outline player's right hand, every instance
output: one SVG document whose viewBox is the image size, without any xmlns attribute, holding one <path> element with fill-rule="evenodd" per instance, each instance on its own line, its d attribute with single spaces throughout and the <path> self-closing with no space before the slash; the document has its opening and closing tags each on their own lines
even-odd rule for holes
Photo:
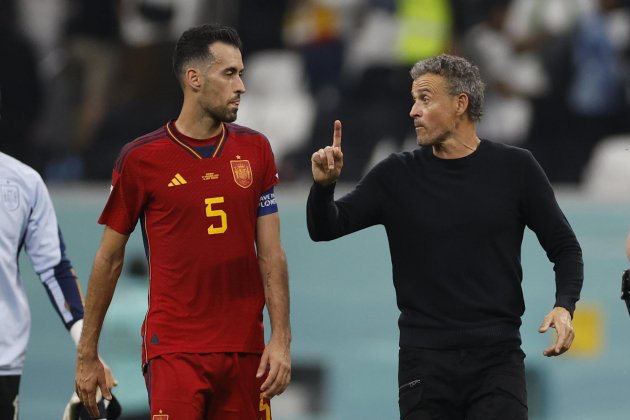
<svg viewBox="0 0 630 420">
<path fill-rule="evenodd" d="M 104 398 L 110 400 L 112 399 L 111 393 L 107 383 L 108 376 L 104 365 L 99 357 L 84 357 L 79 353 L 77 359 L 77 365 L 75 375 L 75 390 L 79 398 L 90 415 L 93 417 L 99 416 L 99 410 L 97 406 L 97 388 L 100 390 Z M 109 380 L 115 383 L 112 375 Z"/>
<path fill-rule="evenodd" d="M 111 390 L 113 388 L 117 386 L 118 386 L 118 382 L 114 376 L 113 373 L 110 368 L 106 363 L 103 358 L 99 357 L 100 362 L 103 366 L 105 372 L 106 382 L 107 388 Z"/>
<path fill-rule="evenodd" d="M 339 120 L 335 120 L 334 127 L 333 141 L 332 146 L 328 146 L 315 152 L 311 158 L 312 174 L 315 182 L 322 185 L 329 185 L 335 182 L 340 175 L 343 164 L 343 154 L 341 150 L 342 125 Z"/>
</svg>

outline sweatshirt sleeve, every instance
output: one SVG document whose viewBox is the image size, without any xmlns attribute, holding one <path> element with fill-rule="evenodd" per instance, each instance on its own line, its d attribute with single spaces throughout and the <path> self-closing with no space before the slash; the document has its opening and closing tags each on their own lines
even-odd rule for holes
<svg viewBox="0 0 630 420">
<path fill-rule="evenodd" d="M 65 254 L 65 246 L 61 232 L 58 227 L 56 215 L 47 189 L 41 178 L 37 177 L 32 206 L 24 239 L 25 250 L 29 257 L 35 271 L 40 278 L 55 309 L 68 331 L 74 323 L 83 318 L 83 301 L 79 283 L 72 266 Z"/>
<path fill-rule="evenodd" d="M 307 226 L 309 235 L 313 241 L 322 241 L 335 239 L 343 235 L 338 227 L 340 223 L 338 209 L 334 201 L 335 184 L 327 186 L 322 186 L 316 183 L 312 184 L 307 201 Z"/>
<path fill-rule="evenodd" d="M 548 258 L 553 264 L 555 275 L 556 290 L 554 307 L 564 307 L 573 315 L 576 303 L 579 299 L 584 277 L 582 253 L 581 248 L 572 228 L 558 204 L 551 185 L 543 170 L 533 156 L 527 151 L 527 159 L 525 163 L 522 180 L 522 184 L 525 191 L 523 205 L 526 224 L 536 235 Z"/>
<path fill-rule="evenodd" d="M 314 183 L 311 188 L 307 202 L 307 225 L 310 237 L 314 241 L 326 241 L 335 239 L 371 226 L 383 223 L 381 203 L 385 202 L 383 185 L 388 175 L 387 164 L 389 158 L 374 167 L 357 185 L 352 191 L 335 201 L 334 196 L 336 184 L 325 186 Z"/>
</svg>

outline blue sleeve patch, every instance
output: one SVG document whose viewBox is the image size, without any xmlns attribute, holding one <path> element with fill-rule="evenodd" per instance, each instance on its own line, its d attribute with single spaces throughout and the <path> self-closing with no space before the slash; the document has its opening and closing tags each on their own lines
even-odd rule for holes
<svg viewBox="0 0 630 420">
<path fill-rule="evenodd" d="M 274 191 L 274 187 L 271 187 L 270 189 L 263 193 L 260 197 L 257 215 L 259 217 L 271 214 L 278 212 L 278 209 Z"/>
</svg>

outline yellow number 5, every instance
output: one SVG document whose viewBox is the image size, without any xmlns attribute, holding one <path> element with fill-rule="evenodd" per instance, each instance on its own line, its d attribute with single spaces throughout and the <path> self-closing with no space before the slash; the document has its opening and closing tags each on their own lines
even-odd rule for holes
<svg viewBox="0 0 630 420">
<path fill-rule="evenodd" d="M 212 206 L 214 204 L 219 204 L 224 202 L 224 197 L 214 197 L 205 199 L 206 209 L 206 217 L 220 217 L 221 221 L 220 225 L 216 227 L 212 223 L 208 229 L 208 235 L 220 234 L 224 233 L 227 229 L 227 217 L 226 213 L 222 210 L 218 209 L 213 209 Z"/>
<path fill-rule="evenodd" d="M 261 394 L 260 397 L 259 410 L 261 414 L 260 420 L 271 420 L 271 409 L 269 404 L 268 403 Z"/>
</svg>

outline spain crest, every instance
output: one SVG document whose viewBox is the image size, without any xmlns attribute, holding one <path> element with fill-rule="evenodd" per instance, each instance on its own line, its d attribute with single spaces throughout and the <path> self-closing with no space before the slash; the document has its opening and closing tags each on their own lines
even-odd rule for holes
<svg viewBox="0 0 630 420">
<path fill-rule="evenodd" d="M 17 186 L 13 185 L 2 185 L 0 192 L 0 197 L 6 210 L 12 211 L 17 209 L 19 206 L 19 192 Z"/>
<path fill-rule="evenodd" d="M 230 163 L 233 175 L 234 180 L 236 184 L 243 188 L 247 188 L 251 186 L 253 179 L 252 169 L 248 160 L 231 160 Z"/>
</svg>

